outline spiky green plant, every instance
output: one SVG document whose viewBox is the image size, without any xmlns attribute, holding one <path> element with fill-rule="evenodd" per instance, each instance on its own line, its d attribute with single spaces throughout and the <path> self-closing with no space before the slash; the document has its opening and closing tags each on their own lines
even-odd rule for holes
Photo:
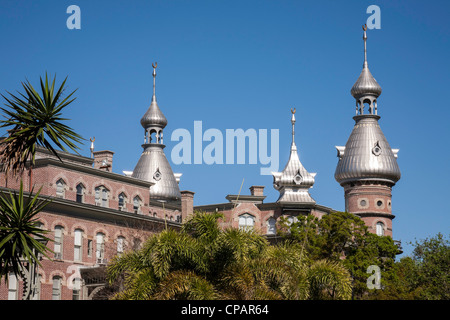
<svg viewBox="0 0 450 320">
<path fill-rule="evenodd" d="M 23 186 L 21 182 L 19 191 L 0 192 L 0 277 L 12 271 L 17 275 L 21 274 L 24 261 L 40 264 L 38 255 L 41 254 L 49 258 L 47 254 L 49 250 L 42 240 L 49 241 L 50 239 L 45 236 L 47 231 L 40 229 L 38 225 L 37 215 L 50 201 L 39 199 L 40 190 L 33 196 L 31 191 L 30 195 L 24 195 Z"/>
<path fill-rule="evenodd" d="M 76 90 L 64 96 L 67 76 L 58 88 L 55 87 L 56 75 L 50 83 L 46 73 L 45 80 L 40 77 L 40 93 L 35 89 L 28 80 L 21 84 L 25 92 L 17 95 L 8 92 L 9 97 L 1 96 L 6 100 L 5 107 L 1 108 L 6 119 L 0 120 L 0 128 L 6 128 L 7 135 L 0 142 L 0 156 L 4 171 L 16 174 L 23 171 L 26 167 L 27 161 L 31 161 L 31 165 L 34 165 L 35 159 L 36 146 L 43 146 L 61 160 L 52 143 L 63 151 L 67 151 L 66 146 L 76 153 L 79 148 L 77 144 L 82 143 L 83 138 L 64 123 L 68 119 L 61 117 L 61 111 L 75 100 L 72 96 Z"/>
</svg>

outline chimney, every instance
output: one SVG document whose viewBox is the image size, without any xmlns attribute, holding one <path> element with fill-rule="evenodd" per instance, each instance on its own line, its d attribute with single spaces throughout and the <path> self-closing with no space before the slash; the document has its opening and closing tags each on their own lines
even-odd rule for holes
<svg viewBox="0 0 450 320">
<path fill-rule="evenodd" d="M 106 150 L 102 151 L 97 151 L 93 152 L 94 162 L 94 167 L 95 169 L 99 169 L 105 171 L 112 172 L 112 166 L 113 156 L 114 152 Z"/>
<path fill-rule="evenodd" d="M 263 195 L 264 186 L 252 186 L 249 188 L 252 196 L 263 196 L 264 194 Z"/>
<path fill-rule="evenodd" d="M 182 222 L 185 221 L 188 216 L 193 214 L 193 200 L 195 192 L 185 190 L 180 192 L 181 194 L 181 210 Z"/>
</svg>

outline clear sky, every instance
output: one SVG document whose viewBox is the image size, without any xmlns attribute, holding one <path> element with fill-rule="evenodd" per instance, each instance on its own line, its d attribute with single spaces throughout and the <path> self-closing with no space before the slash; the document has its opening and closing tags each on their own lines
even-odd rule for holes
<svg viewBox="0 0 450 320">
<path fill-rule="evenodd" d="M 39 78 L 47 72 L 61 80 L 68 75 L 68 89 L 77 89 L 77 99 L 65 112 L 71 126 L 87 140 L 80 153 L 89 157 L 89 138 L 95 136 L 95 150 L 114 150 L 113 171 L 133 170 L 142 151 L 143 131 L 139 121 L 150 104 L 152 89 L 151 63 L 157 61 L 157 102 L 169 121 L 164 133 L 165 153 L 175 172 L 183 173 L 179 188 L 196 192 L 194 205 L 226 202 L 226 194 L 237 194 L 244 178 L 242 194 L 248 194 L 250 185 L 265 185 L 266 202 L 275 202 L 279 193 L 272 187 L 272 177 L 260 174 L 261 164 L 172 164 L 171 151 L 178 142 L 170 140 L 172 131 L 182 128 L 194 135 L 194 121 L 202 121 L 203 131 L 213 127 L 225 135 L 226 129 L 279 129 L 280 171 L 288 159 L 291 140 L 290 108 L 297 108 L 296 141 L 302 163 L 308 171 L 317 173 L 312 195 L 319 204 L 344 211 L 344 191 L 333 178 L 337 160 L 335 146 L 345 144 L 354 124 L 355 102 L 349 91 L 362 70 L 363 56 L 362 26 L 371 15 L 365 12 L 370 4 L 381 8 L 381 29 L 368 30 L 368 59 L 370 70 L 384 90 L 377 102 L 381 127 L 392 148 L 400 148 L 398 162 L 403 176 L 393 189 L 394 239 L 402 240 L 406 254 L 412 249 L 407 242 L 432 236 L 439 232 L 448 234 L 450 222 L 449 208 L 450 154 L 450 109 L 448 99 L 450 52 L 449 1 L 367 1 L 357 0 L 335 1 L 194 0 L 118 1 L 56 0 L 34 1 L 0 0 L 0 32 L 2 43 L 0 54 L 0 92 L 21 90 L 20 82 L 27 79 L 37 86 Z M 65 24 L 70 15 L 65 10 L 73 4 L 81 8 L 81 29 L 69 30 Z"/>
</svg>

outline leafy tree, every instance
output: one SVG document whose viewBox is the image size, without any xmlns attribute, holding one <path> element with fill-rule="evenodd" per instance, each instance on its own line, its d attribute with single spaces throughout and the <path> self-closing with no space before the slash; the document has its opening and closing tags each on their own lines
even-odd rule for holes
<svg viewBox="0 0 450 320">
<path fill-rule="evenodd" d="M 444 237 L 440 232 L 436 236 L 412 243 L 415 246 L 411 256 L 404 257 L 394 264 L 391 272 L 387 273 L 382 278 L 382 282 L 384 286 L 383 290 L 377 290 L 371 293 L 370 298 L 377 299 L 400 299 L 404 300 L 408 299 L 423 300 L 450 300 L 450 241 Z"/>
<path fill-rule="evenodd" d="M 221 213 L 209 213 L 196 212 L 183 226 L 182 231 L 166 230 L 149 238 L 141 250 L 115 257 L 108 267 L 108 277 L 110 284 L 123 281 L 123 289 L 112 298 L 117 299 L 237 299 L 241 300 L 252 299 L 348 299 L 351 295 L 351 277 L 340 261 L 332 261 L 324 260 L 314 261 L 307 258 L 300 245 L 286 242 L 275 246 L 270 245 L 264 236 L 252 230 L 231 228 L 221 229 L 217 221 L 223 217 Z"/>
<path fill-rule="evenodd" d="M 311 215 L 298 217 L 296 222 L 290 224 L 282 219 L 280 223 L 279 234 L 287 241 L 292 241 L 301 245 L 302 249 L 306 251 L 310 258 L 314 260 L 326 259 L 330 261 L 341 261 L 344 266 L 350 273 L 352 277 L 352 295 L 354 299 L 368 298 L 369 292 L 367 286 L 367 280 L 369 276 L 366 269 L 371 265 L 377 265 L 381 270 L 383 280 L 386 273 L 391 272 L 396 256 L 399 252 L 391 237 L 375 235 L 369 232 L 364 222 L 356 215 L 346 212 L 333 212 L 319 219 Z"/>
</svg>

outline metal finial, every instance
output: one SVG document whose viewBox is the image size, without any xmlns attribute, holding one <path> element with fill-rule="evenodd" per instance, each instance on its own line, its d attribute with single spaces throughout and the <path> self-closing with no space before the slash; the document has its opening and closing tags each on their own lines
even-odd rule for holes
<svg viewBox="0 0 450 320">
<path fill-rule="evenodd" d="M 156 74 L 157 62 L 153 63 L 155 64 L 152 63 L 153 71 L 152 76 L 153 74 L 153 94 L 152 101 L 156 101 L 156 92 L 155 94 L 156 90 L 155 91 L 156 83 Z"/>
<path fill-rule="evenodd" d="M 95 137 L 91 138 L 90 137 L 91 146 L 90 144 L 91 158 L 93 158 L 94 146 Z"/>
<path fill-rule="evenodd" d="M 367 67 L 368 66 L 367 59 L 367 44 L 366 46 L 367 38 L 367 32 L 366 34 L 367 29 L 367 25 L 366 24 L 362 26 L 362 28 L 364 32 L 363 36 L 364 44 L 364 62 L 363 67 Z"/>
<path fill-rule="evenodd" d="M 291 107 L 292 118 L 291 116 L 292 130 L 292 144 L 294 145 L 295 141 L 294 143 L 295 129 L 295 123 L 296 121 L 295 117 L 296 109 L 294 108 L 292 109 Z"/>
</svg>

